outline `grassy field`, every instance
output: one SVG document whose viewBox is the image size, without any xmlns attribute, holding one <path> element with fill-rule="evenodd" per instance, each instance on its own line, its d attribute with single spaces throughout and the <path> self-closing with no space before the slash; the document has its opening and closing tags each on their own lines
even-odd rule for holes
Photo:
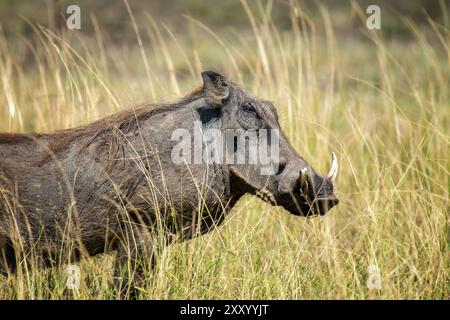
<svg viewBox="0 0 450 320">
<path fill-rule="evenodd" d="M 431 19 L 420 25 L 406 16 L 398 19 L 407 32 L 400 38 L 365 29 L 365 9 L 354 6 L 351 11 L 339 14 L 321 7 L 314 19 L 294 3 L 286 8 L 290 13 L 289 28 L 281 28 L 271 20 L 268 8 L 262 3 L 251 8 L 243 1 L 241 8 L 247 16 L 248 26 L 245 32 L 231 28 L 216 30 L 195 17 L 180 17 L 181 28 L 161 23 L 154 17 L 146 15 L 146 24 L 135 22 L 132 8 L 128 8 L 129 20 L 135 32 L 135 42 L 118 45 L 93 17 L 95 36 L 87 38 L 82 31 L 69 31 L 61 36 L 46 28 L 31 24 L 33 37 L 0 37 L 0 132 L 48 132 L 87 123 L 141 102 L 173 100 L 201 84 L 200 72 L 208 67 L 221 71 L 256 95 L 273 101 L 279 112 L 283 129 L 298 152 L 323 173 L 327 171 L 331 150 L 339 156 L 341 169 L 337 192 L 341 203 L 324 217 L 309 219 L 295 217 L 254 197 L 242 198 L 222 227 L 200 238 L 172 246 L 165 251 L 155 273 L 150 275 L 139 297 L 149 299 L 220 298 L 237 299 L 448 299 L 450 291 L 449 241 L 450 139 L 450 23 L 446 15 L 438 24 Z M 82 280 L 81 290 L 70 291 L 65 288 L 65 273 L 61 270 L 21 270 L 16 277 L 0 278 L 0 299 L 115 299 L 119 296 L 112 288 L 112 256 L 106 255 L 84 260 L 81 264 Z M 338 25 L 350 15 L 357 17 L 357 37 L 336 31 Z M 381 271 L 381 289 L 370 290 L 367 286 L 370 268 L 375 266 Z"/>
</svg>

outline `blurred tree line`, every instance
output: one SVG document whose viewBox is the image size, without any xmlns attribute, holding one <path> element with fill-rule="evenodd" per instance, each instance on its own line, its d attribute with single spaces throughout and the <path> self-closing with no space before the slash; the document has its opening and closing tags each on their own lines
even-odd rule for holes
<svg viewBox="0 0 450 320">
<path fill-rule="evenodd" d="M 102 30 L 106 31 L 114 38 L 126 39 L 135 37 L 130 18 L 123 0 L 33 0 L 0 0 L 0 25 L 3 31 L 7 36 L 15 34 L 27 35 L 34 32 L 29 22 L 36 23 L 56 30 L 63 27 L 67 16 L 65 9 L 73 3 L 81 7 L 81 19 L 83 35 L 88 35 L 94 32 L 92 20 L 94 16 Z M 222 28 L 231 26 L 236 29 L 246 29 L 250 27 L 248 18 L 240 0 L 217 1 L 195 0 L 128 0 L 138 25 L 142 27 L 148 22 L 146 15 L 150 15 L 156 20 L 175 26 L 180 25 L 182 15 L 187 15 L 199 20 L 216 30 Z M 447 19 L 450 0 L 403 0 L 399 1 L 379 0 L 353 0 L 363 9 L 372 4 L 380 5 L 382 17 L 382 32 L 398 35 L 404 33 L 405 26 L 399 17 L 406 16 L 412 18 L 416 23 L 425 24 L 428 16 L 435 20 L 440 21 Z M 352 5 L 352 0 L 325 0 L 321 1 L 307 0 L 294 1 L 313 18 L 320 19 L 319 5 L 328 7 L 331 13 L 344 16 L 342 26 L 336 26 L 346 31 L 356 25 L 358 18 L 348 14 Z M 246 3 L 256 11 L 263 10 L 271 15 L 272 20 L 280 28 L 290 28 L 290 0 L 251 0 Z"/>
</svg>

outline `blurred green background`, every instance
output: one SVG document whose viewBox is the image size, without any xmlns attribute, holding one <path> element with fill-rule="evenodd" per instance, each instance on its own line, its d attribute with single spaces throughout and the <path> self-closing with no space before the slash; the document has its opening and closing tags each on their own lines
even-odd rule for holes
<svg viewBox="0 0 450 320">
<path fill-rule="evenodd" d="M 32 1 L 18 0 L 0 0 L 0 20 L 2 29 L 7 35 L 16 34 L 26 35 L 33 33 L 32 28 L 27 21 L 38 23 L 51 28 L 58 28 L 62 23 L 66 15 L 64 11 L 67 6 L 75 4 L 80 6 L 82 17 L 82 30 L 84 35 L 94 34 L 94 27 L 92 17 L 96 18 L 102 29 L 111 33 L 115 40 L 135 40 L 133 29 L 124 1 L 94 0 L 38 0 Z M 336 33 L 346 35 L 359 33 L 361 25 L 356 14 L 349 14 L 352 3 L 357 4 L 362 8 L 375 4 L 380 6 L 382 15 L 382 33 L 387 34 L 407 36 L 406 26 L 401 22 L 401 17 L 407 16 L 413 19 L 417 24 L 426 24 L 428 16 L 438 22 L 448 18 L 449 0 L 404 0 L 400 1 L 378 0 L 362 0 L 358 1 L 336 0 L 315 1 L 311 0 L 295 1 L 307 12 L 310 17 L 320 16 L 320 6 L 326 7 L 331 11 Z M 240 0 L 216 1 L 192 0 L 129 0 L 129 4 L 132 9 L 138 23 L 146 21 L 145 16 L 149 14 L 160 22 L 172 25 L 178 25 L 182 30 L 183 26 L 180 20 L 185 15 L 198 19 L 217 30 L 231 27 L 244 30 L 251 27 Z M 273 22 L 281 29 L 290 27 L 290 12 L 289 8 L 292 1 L 284 0 L 265 1 L 265 10 L 269 11 Z M 256 6 L 257 1 L 249 1 L 249 7 Z"/>
</svg>

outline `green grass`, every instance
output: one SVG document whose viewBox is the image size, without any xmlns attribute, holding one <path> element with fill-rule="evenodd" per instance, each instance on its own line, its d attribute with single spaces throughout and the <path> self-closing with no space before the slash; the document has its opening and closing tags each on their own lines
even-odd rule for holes
<svg viewBox="0 0 450 320">
<path fill-rule="evenodd" d="M 291 7 L 292 17 L 291 28 L 281 31 L 262 7 L 250 9 L 243 3 L 251 27 L 247 30 L 215 30 L 192 18 L 182 17 L 186 32 L 177 31 L 149 16 L 145 25 L 134 25 L 144 44 L 117 45 L 108 40 L 109 34 L 99 29 L 95 37 L 87 37 L 81 32 L 68 32 L 62 40 L 46 29 L 35 25 L 33 39 L 0 37 L 0 132 L 50 131 L 84 124 L 140 102 L 173 100 L 201 83 L 200 71 L 210 67 L 221 71 L 256 95 L 273 101 L 279 111 L 283 129 L 298 152 L 321 172 L 326 172 L 331 151 L 338 155 L 341 169 L 337 190 L 340 204 L 325 216 L 312 219 L 298 218 L 249 196 L 240 201 L 223 226 L 203 237 L 170 247 L 164 252 L 155 274 L 150 274 L 139 298 L 162 299 L 206 298 L 253 299 L 449 299 L 449 285 L 450 95 L 450 39 L 449 26 L 430 21 L 426 26 L 419 26 L 407 17 L 400 21 L 409 33 L 408 39 L 386 39 L 382 32 L 364 30 L 365 21 L 361 19 L 359 36 L 336 35 L 332 12 L 321 9 L 321 18 L 311 21 L 300 8 Z M 0 279 L 0 299 L 115 299 L 119 296 L 112 287 L 112 255 L 105 255 L 84 260 L 81 264 L 82 286 L 78 292 L 65 289 L 65 276 L 62 270 L 23 270 L 16 276 Z M 376 264 L 381 271 L 382 289 L 374 290 L 367 289 L 368 268 Z M 354 7 L 352 12 L 363 15 L 359 8 Z"/>
</svg>

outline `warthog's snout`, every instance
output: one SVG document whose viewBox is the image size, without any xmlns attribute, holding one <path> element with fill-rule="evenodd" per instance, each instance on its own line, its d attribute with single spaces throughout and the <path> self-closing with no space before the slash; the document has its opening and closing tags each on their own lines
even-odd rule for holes
<svg viewBox="0 0 450 320">
<path fill-rule="evenodd" d="M 332 164 L 329 172 L 325 178 L 316 173 L 314 169 L 309 166 L 305 166 L 303 161 L 291 165 L 287 164 L 279 174 L 278 179 L 278 190 L 277 203 L 293 214 L 306 216 L 323 215 L 333 207 L 337 205 L 339 201 L 334 193 L 336 179 L 338 171 L 338 163 L 334 152 L 332 155 Z M 303 165 L 303 168 L 298 168 Z"/>
</svg>

